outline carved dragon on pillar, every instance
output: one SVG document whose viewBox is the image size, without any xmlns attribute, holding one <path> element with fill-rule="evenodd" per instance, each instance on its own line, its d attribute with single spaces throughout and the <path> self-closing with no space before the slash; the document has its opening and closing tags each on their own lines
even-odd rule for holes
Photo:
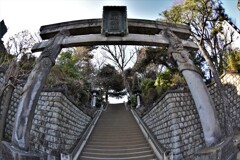
<svg viewBox="0 0 240 160">
<path fill-rule="evenodd" d="M 179 71 L 181 71 L 187 83 L 190 90 L 198 111 L 203 130 L 205 142 L 207 146 L 211 146 L 217 143 L 218 143 L 221 138 L 221 134 L 219 122 L 216 115 L 215 106 L 206 86 L 204 82 L 203 81 L 200 70 L 194 65 L 193 61 L 189 58 L 190 54 L 183 46 L 181 39 L 176 36 L 172 31 L 168 30 L 164 30 L 160 33 L 169 40 L 169 46 L 168 51 L 169 53 L 177 63 Z"/>
</svg>

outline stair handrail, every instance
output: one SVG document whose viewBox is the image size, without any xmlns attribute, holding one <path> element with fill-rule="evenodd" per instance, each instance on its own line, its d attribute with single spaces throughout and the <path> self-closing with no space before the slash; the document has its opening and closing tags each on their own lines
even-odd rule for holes
<svg viewBox="0 0 240 160">
<path fill-rule="evenodd" d="M 132 113 L 139 125 L 143 132 L 144 130 L 145 132 L 145 134 L 144 134 L 148 140 L 152 148 L 158 159 L 163 160 L 172 160 L 173 156 L 172 158 L 173 154 L 172 151 L 166 148 L 158 142 L 158 141 L 152 133 L 148 128 L 141 118 L 139 116 L 134 109 L 131 109 L 131 111 Z"/>
<path fill-rule="evenodd" d="M 76 160 L 80 154 L 86 143 L 90 135 L 98 120 L 102 112 L 103 108 L 102 107 L 94 113 L 94 117 L 90 123 L 87 128 L 84 132 L 82 136 L 77 144 L 70 154 L 68 155 L 61 154 L 61 160 Z"/>
</svg>

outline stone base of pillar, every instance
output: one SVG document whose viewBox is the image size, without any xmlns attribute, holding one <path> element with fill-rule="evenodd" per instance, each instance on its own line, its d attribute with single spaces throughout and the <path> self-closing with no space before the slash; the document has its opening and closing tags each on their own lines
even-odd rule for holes
<svg viewBox="0 0 240 160">
<path fill-rule="evenodd" d="M 2 149 L 3 160 L 42 160 L 46 159 L 46 155 L 45 157 L 44 154 L 38 153 L 31 151 L 24 151 L 14 146 L 10 143 L 8 142 L 2 141 L 0 145 L 1 151 Z"/>
<path fill-rule="evenodd" d="M 236 160 L 238 150 L 237 149 L 234 145 L 233 140 L 232 142 L 232 137 L 228 137 L 222 142 L 214 146 L 210 147 L 206 148 L 208 147 L 202 149 L 196 153 L 195 154 L 195 160 Z"/>
</svg>

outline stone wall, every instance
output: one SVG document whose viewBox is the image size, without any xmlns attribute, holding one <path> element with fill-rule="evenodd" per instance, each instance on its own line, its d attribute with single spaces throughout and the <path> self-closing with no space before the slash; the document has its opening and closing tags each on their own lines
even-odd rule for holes
<svg viewBox="0 0 240 160">
<path fill-rule="evenodd" d="M 15 89 L 12 95 L 9 108 L 6 119 L 4 139 L 8 141 L 11 141 L 12 134 L 14 123 L 15 117 L 17 110 L 18 104 L 20 100 L 21 94 L 23 87 L 20 85 L 18 85 Z M 3 99 L 4 101 L 5 96 L 4 94 Z M 2 105 L 1 108 L 3 107 Z"/>
<path fill-rule="evenodd" d="M 231 123 L 233 126 L 234 131 L 236 134 L 240 132 L 240 75 L 235 73 L 236 74 L 232 73 L 233 74 L 227 74 L 223 75 L 221 79 L 223 84 L 224 84 L 228 99 L 230 103 L 230 104 L 227 109 L 231 112 L 230 113 L 229 117 L 231 117 Z M 224 115 L 225 111 L 224 113 L 223 103 L 218 92 L 215 84 L 212 84 L 208 86 L 209 90 L 209 91 L 213 99 L 219 120 L 221 128 L 223 131 L 227 128 L 225 126 Z"/>
<path fill-rule="evenodd" d="M 87 115 L 80 110 L 71 102 L 60 92 L 42 92 L 36 109 L 31 132 L 32 141 L 33 147 L 41 151 L 47 152 L 49 154 L 55 155 L 59 156 L 59 152 L 70 152 L 75 145 L 80 136 L 83 132 L 86 127 L 91 120 L 91 117 Z"/>
<path fill-rule="evenodd" d="M 188 159 L 193 157 L 194 152 L 205 145 L 204 143 L 202 129 L 198 114 L 196 109 L 192 98 L 190 93 L 186 91 L 181 91 L 177 92 L 167 92 L 160 100 L 152 110 L 143 117 L 143 120 L 155 136 L 159 142 L 161 144 L 165 147 L 171 150 L 174 154 L 174 159 Z"/>
<path fill-rule="evenodd" d="M 38 101 L 32 126 L 31 131 L 31 150 L 39 150 L 55 156 L 60 156 L 60 153 L 67 153 L 71 151 L 87 126 L 90 122 L 92 118 L 81 110 L 72 102 L 61 92 L 52 92 L 42 92 Z M 21 95 L 23 89 L 23 85 L 18 85 L 15 89 L 13 94 L 11 98 L 11 101 L 7 116 L 5 129 L 4 140 L 11 141 L 12 132 L 17 108 Z M 0 73 L 0 84 L 2 81 L 3 73 Z"/>
<path fill-rule="evenodd" d="M 1 70 L 1 67 L 0 69 L 0 84 L 4 83 L 3 82 L 3 78 L 5 73 L 3 73 L 5 72 Z M 2 107 L 0 107 L 0 115 L 2 115 Z"/>
<path fill-rule="evenodd" d="M 160 143 L 165 147 L 173 151 L 174 155 L 174 159 L 192 159 L 195 152 L 205 146 L 204 140 L 203 133 L 200 121 L 194 102 L 191 95 L 189 91 L 172 91 L 164 94 L 155 104 L 142 118 L 143 120 Z M 226 74 L 221 78 L 227 92 L 228 98 L 230 102 L 229 108 L 233 126 L 236 135 L 240 130 L 240 78 L 239 74 Z M 209 91 L 214 101 L 221 128 L 223 131 L 226 127 L 224 125 L 224 112 L 221 100 L 215 84 L 208 85 Z"/>
</svg>

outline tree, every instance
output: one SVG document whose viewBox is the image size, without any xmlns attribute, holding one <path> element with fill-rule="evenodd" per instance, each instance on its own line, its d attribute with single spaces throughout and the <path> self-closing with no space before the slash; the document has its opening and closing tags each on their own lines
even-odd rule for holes
<svg viewBox="0 0 240 160">
<path fill-rule="evenodd" d="M 142 92 L 141 96 L 143 100 L 144 106 L 145 108 L 152 106 L 152 104 L 156 99 L 157 101 L 157 99 L 159 95 L 156 88 L 155 83 L 155 79 L 148 78 L 144 78 L 141 83 L 140 85 L 141 87 Z"/>
<path fill-rule="evenodd" d="M 137 63 L 136 64 L 133 68 L 139 72 L 143 73 L 143 72 L 147 71 L 148 72 L 152 70 L 156 71 L 155 72 L 155 74 L 164 67 L 167 68 L 173 72 L 176 72 L 177 70 L 177 66 L 171 57 L 168 55 L 166 47 L 145 47 L 147 48 L 142 48 L 142 49 L 138 57 Z"/>
<path fill-rule="evenodd" d="M 75 50 L 69 50 L 71 49 L 64 51 L 60 53 L 59 58 L 57 60 L 57 64 L 61 69 L 61 71 L 65 74 L 66 74 L 67 77 L 76 79 L 79 78 L 80 74 L 76 64 L 78 61 L 75 56 L 76 52 L 73 51 Z"/>
<path fill-rule="evenodd" d="M 223 27 L 222 26 L 223 21 L 228 17 L 224 12 L 224 10 L 221 5 L 221 2 L 217 0 L 213 0 L 207 1 L 208 0 L 201 1 L 185 0 L 183 5 L 178 5 L 174 6 L 171 10 L 167 11 L 167 10 L 163 12 L 163 16 L 165 21 L 169 22 L 185 24 L 190 25 L 192 34 L 192 37 L 198 45 L 200 49 L 202 48 L 206 49 L 209 59 L 218 70 L 221 75 L 224 70 L 224 61 L 226 57 L 224 53 L 227 49 L 227 48 L 232 42 L 232 40 L 228 41 L 224 40 L 219 34 L 222 34 Z M 202 51 L 204 57 L 204 51 Z M 207 59 L 206 55 L 204 59 Z M 210 68 L 212 66 L 209 64 Z M 175 11 L 178 10 L 178 12 Z"/>
<path fill-rule="evenodd" d="M 240 72 L 240 51 L 233 51 L 229 53 L 227 57 L 227 64 L 226 68 L 231 71 L 236 72 Z"/>
<path fill-rule="evenodd" d="M 13 35 L 15 36 L 10 37 L 6 44 L 6 48 L 9 54 L 15 55 L 15 57 L 19 59 L 22 56 L 26 54 L 31 54 L 31 49 L 33 46 L 37 41 L 34 37 L 28 30 L 23 30 L 25 31 L 19 32 L 20 33 Z"/>
<path fill-rule="evenodd" d="M 110 94 L 112 96 L 117 97 L 121 97 L 124 93 L 122 92 L 124 88 L 121 74 L 119 74 L 115 67 L 109 64 L 102 67 L 102 68 L 99 72 L 97 76 L 98 76 L 98 81 L 100 82 L 99 86 L 103 88 L 105 92 L 105 99 L 107 103 L 108 101 L 108 95 Z M 111 93 L 108 92 L 111 91 Z"/>
<path fill-rule="evenodd" d="M 93 67 L 90 61 L 93 57 L 90 52 L 92 48 L 93 47 L 80 47 L 78 48 L 73 48 L 63 49 L 59 56 L 58 57 L 55 65 L 51 70 L 47 78 L 47 81 L 45 87 L 52 88 L 58 88 L 66 89 L 67 94 L 80 106 L 88 106 L 89 99 L 91 87 L 91 85 L 89 82 L 90 76 L 93 70 L 92 69 Z"/>
<path fill-rule="evenodd" d="M 92 65 L 91 61 L 94 57 L 94 55 L 92 53 L 93 49 L 94 50 L 98 48 L 94 46 L 87 46 L 83 47 L 76 47 L 74 51 L 73 58 L 73 62 L 74 60 L 75 64 L 80 71 L 85 73 L 86 74 L 92 73 L 93 71 L 93 63 Z"/>
<path fill-rule="evenodd" d="M 133 83 L 133 91 L 136 90 L 141 90 L 141 96 L 145 107 L 151 106 L 156 99 L 165 91 L 170 87 L 177 83 L 176 79 L 176 75 L 179 75 L 177 68 L 177 66 L 173 60 L 169 55 L 168 52 L 167 47 L 145 47 L 140 50 L 140 51 L 137 58 L 137 62 L 135 64 L 133 68 L 134 72 L 137 72 L 139 76 L 138 83 L 140 87 L 136 86 L 136 82 L 134 80 Z M 136 80 L 138 78 L 134 78 L 133 80 L 135 79 Z M 136 73 L 135 76 L 133 77 L 136 77 Z"/>
<path fill-rule="evenodd" d="M 93 62 L 95 70 L 96 70 L 96 72 L 100 70 L 101 70 L 102 67 L 106 65 L 106 58 L 104 56 L 97 54 L 95 55 L 93 52 L 94 56 L 94 62 Z"/>
<path fill-rule="evenodd" d="M 135 47 L 134 50 L 130 51 L 127 48 L 127 46 L 119 45 L 115 45 L 111 47 L 110 46 L 106 46 L 100 47 L 106 52 L 102 52 L 104 56 L 106 59 L 111 61 L 114 65 L 119 70 L 122 75 L 124 83 L 124 85 L 130 95 L 132 95 L 131 89 L 125 73 L 124 71 L 127 67 L 131 61 L 133 61 L 136 55 L 139 51 L 139 48 Z"/>
<path fill-rule="evenodd" d="M 227 16 L 224 12 L 224 10 L 219 0 L 184 0 L 183 4 L 174 6 L 169 10 L 164 11 L 162 15 L 164 21 L 184 24 L 190 25 L 191 28 L 192 38 L 198 46 L 201 54 L 204 58 L 210 69 L 210 78 L 212 74 L 215 81 L 219 92 L 223 100 L 224 105 L 225 117 L 225 121 L 227 129 L 227 135 L 231 135 L 233 131 L 231 125 L 229 116 L 229 112 L 227 108 L 228 104 L 229 103 L 223 86 L 219 77 L 219 73 L 222 73 L 224 69 L 224 60 L 226 60 L 224 53 L 225 50 L 227 50 L 227 46 L 231 44 L 232 40 L 227 42 L 223 41 L 218 35 L 222 30 L 222 24 L 223 20 L 227 18 Z M 178 10 L 178 12 L 175 11 Z"/>
</svg>

